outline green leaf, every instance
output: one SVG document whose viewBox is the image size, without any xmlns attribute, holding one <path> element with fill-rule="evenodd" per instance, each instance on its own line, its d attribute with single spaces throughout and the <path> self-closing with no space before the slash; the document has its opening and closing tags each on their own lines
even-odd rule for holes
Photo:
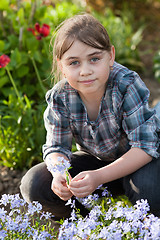
<svg viewBox="0 0 160 240">
<path fill-rule="evenodd" d="M 24 52 L 21 52 L 21 59 L 22 57 L 21 62 L 22 66 L 24 63 L 24 65 L 28 64 L 29 58 L 28 53 Z"/>
<path fill-rule="evenodd" d="M 3 87 L 5 88 L 1 88 L 1 91 L 5 97 L 6 97 L 10 96 L 8 95 L 12 93 L 13 95 L 14 93 L 13 94 L 14 90 L 12 89 L 10 88 L 12 87 Z"/>
<path fill-rule="evenodd" d="M 22 77 L 28 74 L 29 70 L 29 67 L 27 66 L 22 65 L 18 68 L 17 73 L 18 77 Z"/>
<path fill-rule="evenodd" d="M 141 26 L 138 30 L 138 31 L 133 34 L 131 41 L 132 44 L 131 49 L 133 49 L 134 50 L 141 41 L 142 39 L 142 34 L 144 30 L 144 26 Z"/>
<path fill-rule="evenodd" d="M 35 86 L 31 85 L 30 86 L 28 89 L 28 85 L 25 84 L 22 88 L 22 91 L 26 94 L 28 95 L 26 96 L 30 96 L 29 97 L 35 94 L 36 88 Z"/>
<path fill-rule="evenodd" d="M 33 52 L 38 49 L 39 43 L 39 41 L 34 37 L 36 36 L 32 36 L 30 32 L 30 37 L 26 39 L 26 43 L 28 51 L 32 51 L 30 52 L 34 51 Z"/>
<path fill-rule="evenodd" d="M 24 16 L 24 9 L 22 8 L 20 8 L 17 14 L 17 15 L 19 19 L 19 23 L 20 21 L 21 25 L 23 25 L 25 21 Z"/>
<path fill-rule="evenodd" d="M 18 41 L 18 37 L 17 37 L 13 34 L 12 34 L 8 36 L 8 40 L 10 44 L 11 49 L 13 49 L 17 47 L 19 42 Z"/>
<path fill-rule="evenodd" d="M 35 51 L 33 56 L 36 61 L 41 63 L 42 61 L 42 56 L 39 51 Z"/>
<path fill-rule="evenodd" d="M 9 0 L 1 0 L 0 5 L 0 10 L 5 10 L 9 9 Z"/>
<path fill-rule="evenodd" d="M 0 41 L 0 52 L 3 52 L 5 44 L 5 42 L 1 40 Z"/>
<path fill-rule="evenodd" d="M 17 47 L 16 49 L 12 51 L 11 56 L 11 65 L 15 67 L 18 67 L 18 65 L 21 61 L 21 54 L 18 49 Z"/>
<path fill-rule="evenodd" d="M 6 75 L 5 74 L 6 72 L 4 68 L 0 68 L 0 76 Z M 1 78 L 0 80 L 1 82 Z"/>
<path fill-rule="evenodd" d="M 0 78 L 0 88 L 2 88 L 5 84 L 9 82 L 9 80 L 8 76 L 4 76 Z"/>
<path fill-rule="evenodd" d="M 26 95 L 24 95 L 24 98 L 26 102 L 28 109 L 31 109 L 31 103 Z"/>
</svg>

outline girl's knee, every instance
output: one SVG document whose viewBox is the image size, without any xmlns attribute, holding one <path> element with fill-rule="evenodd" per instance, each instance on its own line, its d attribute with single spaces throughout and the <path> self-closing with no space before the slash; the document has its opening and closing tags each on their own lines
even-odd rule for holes
<svg viewBox="0 0 160 240">
<path fill-rule="evenodd" d="M 23 177 L 21 181 L 20 190 L 21 193 L 24 199 L 28 202 L 36 201 L 41 197 L 38 195 L 42 194 L 42 190 L 45 185 L 46 181 L 50 181 L 52 180 L 48 180 L 52 177 L 49 175 L 51 175 L 48 171 L 44 162 L 43 162 L 31 168 Z"/>
<path fill-rule="evenodd" d="M 32 201 L 30 198 L 30 191 L 32 187 L 31 188 L 30 179 L 28 177 L 28 171 L 23 177 L 21 181 L 20 187 L 20 191 L 22 196 L 28 203 Z"/>
</svg>

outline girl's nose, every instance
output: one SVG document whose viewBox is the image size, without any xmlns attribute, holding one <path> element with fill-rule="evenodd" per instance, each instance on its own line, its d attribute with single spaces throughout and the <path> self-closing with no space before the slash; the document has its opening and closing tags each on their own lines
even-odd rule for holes
<svg viewBox="0 0 160 240">
<path fill-rule="evenodd" d="M 81 76 L 85 76 L 90 75 L 93 73 L 92 68 L 91 70 L 90 65 L 89 67 L 87 63 L 83 63 L 85 64 L 81 65 L 80 74 Z"/>
</svg>

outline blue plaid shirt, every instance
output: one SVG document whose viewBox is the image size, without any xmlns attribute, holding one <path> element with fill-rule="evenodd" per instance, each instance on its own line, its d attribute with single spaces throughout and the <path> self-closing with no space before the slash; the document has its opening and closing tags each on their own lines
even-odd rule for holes
<svg viewBox="0 0 160 240">
<path fill-rule="evenodd" d="M 96 121 L 90 121 L 88 117 L 86 108 L 81 99 L 77 91 L 71 87 L 68 83 L 62 81 L 57 84 L 50 90 L 46 93 L 46 100 L 48 104 L 44 114 L 44 118 L 45 126 L 47 131 L 46 142 L 43 146 L 43 153 L 44 159 L 49 154 L 53 152 L 59 152 L 65 154 L 69 159 L 71 156 L 71 152 L 73 137 L 81 150 L 84 150 L 101 159 L 107 161 L 113 161 L 122 155 L 132 147 L 136 147 L 140 148 L 153 157 L 157 158 L 159 155 L 157 151 L 159 143 L 158 133 L 160 129 L 160 124 L 159 119 L 155 116 L 155 111 L 148 106 L 149 92 L 144 83 L 136 73 L 121 65 L 115 62 L 107 83 L 105 93 L 101 101 L 98 117 L 97 117 Z"/>
</svg>

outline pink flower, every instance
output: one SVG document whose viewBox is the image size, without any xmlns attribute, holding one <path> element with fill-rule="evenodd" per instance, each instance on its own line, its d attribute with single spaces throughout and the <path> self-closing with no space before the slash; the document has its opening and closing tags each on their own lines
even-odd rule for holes
<svg viewBox="0 0 160 240">
<path fill-rule="evenodd" d="M 6 67 L 6 65 L 10 62 L 10 58 L 6 55 L 5 56 L 4 54 L 0 56 L 0 68 L 2 68 Z"/>
<path fill-rule="evenodd" d="M 34 29 L 32 28 L 28 28 L 27 30 L 32 32 L 32 33 L 36 38 L 37 40 L 41 40 L 43 36 L 44 37 L 47 37 L 49 35 L 50 31 L 50 26 L 46 24 L 43 24 L 41 28 L 39 24 L 40 23 L 36 23 Z"/>
</svg>

